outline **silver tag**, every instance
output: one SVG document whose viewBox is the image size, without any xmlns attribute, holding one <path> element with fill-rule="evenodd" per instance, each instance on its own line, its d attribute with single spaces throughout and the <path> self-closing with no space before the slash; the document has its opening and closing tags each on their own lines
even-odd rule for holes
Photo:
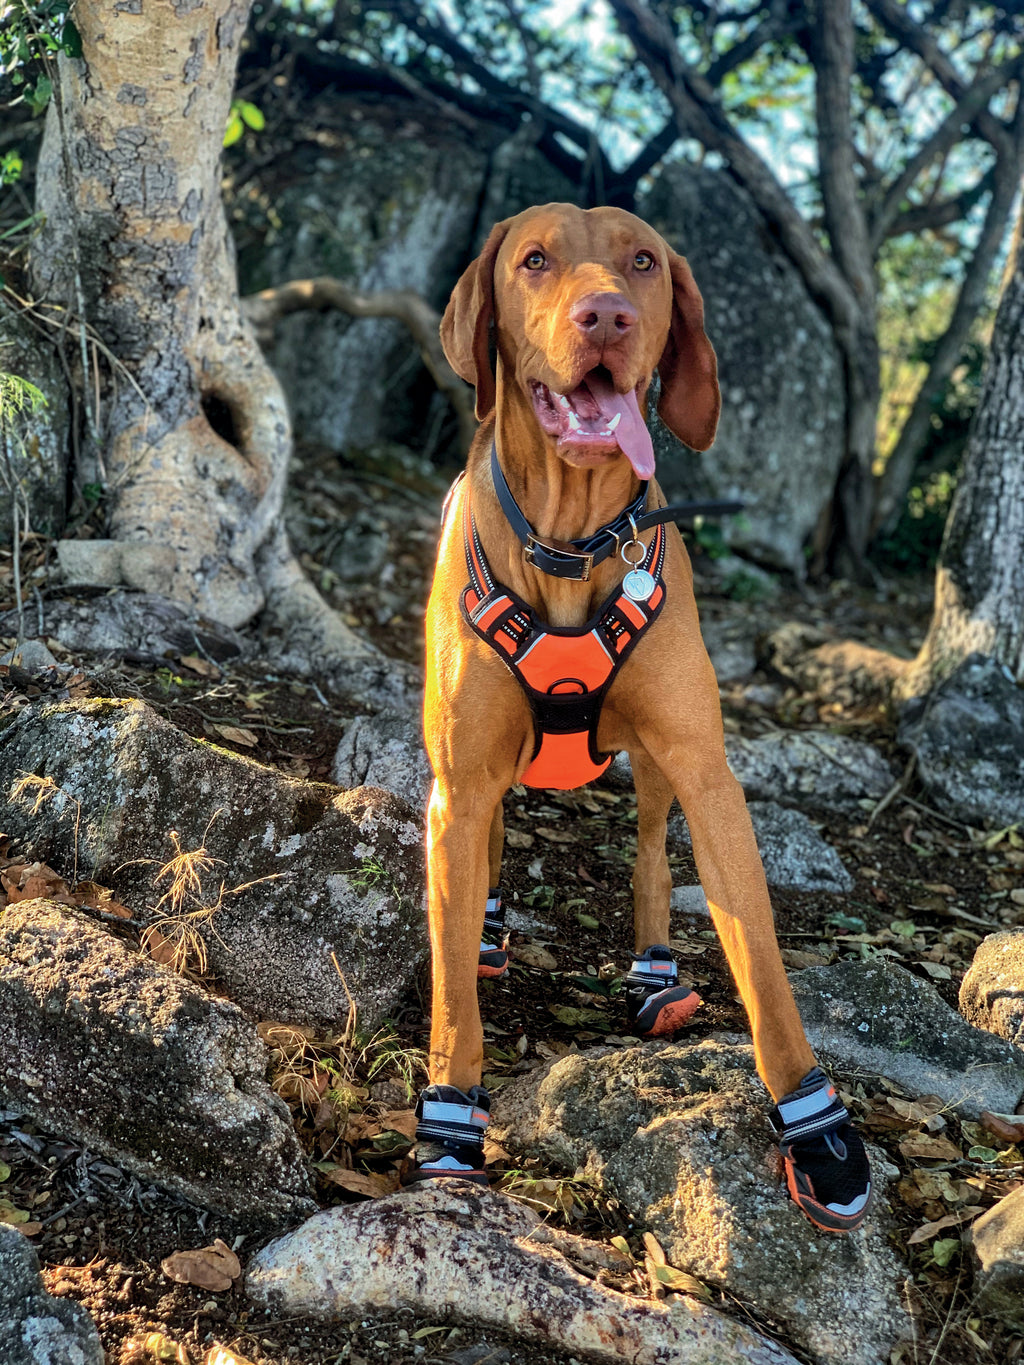
<svg viewBox="0 0 1024 1365">
<path fill-rule="evenodd" d="M 625 575 L 622 581 L 623 590 L 630 599 L 637 602 L 646 602 L 654 592 L 656 587 L 656 582 L 653 576 L 644 569 L 633 569 Z"/>
</svg>

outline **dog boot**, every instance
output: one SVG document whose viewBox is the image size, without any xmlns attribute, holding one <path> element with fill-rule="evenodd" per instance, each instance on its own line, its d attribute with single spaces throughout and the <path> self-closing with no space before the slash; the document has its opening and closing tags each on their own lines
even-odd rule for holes
<svg viewBox="0 0 1024 1365">
<path fill-rule="evenodd" d="M 784 1160 L 789 1195 L 813 1224 L 824 1230 L 841 1233 L 855 1230 L 865 1219 L 871 1192 L 870 1169 L 865 1149 L 830 1081 L 817 1066 L 805 1076 L 796 1090 L 786 1095 L 770 1113 L 769 1120 L 776 1133 Z"/>
<path fill-rule="evenodd" d="M 504 924 L 504 911 L 500 888 L 496 887 L 489 890 L 484 922 L 483 937 L 480 946 L 478 978 L 497 978 L 504 975 L 508 966 L 508 941 Z"/>
<path fill-rule="evenodd" d="M 438 1178 L 460 1178 L 487 1185 L 488 1179 L 484 1164 L 483 1143 L 489 1116 L 490 1100 L 488 1092 L 481 1086 L 473 1086 L 467 1094 L 452 1085 L 428 1085 L 420 1093 L 416 1109 L 417 1122 L 413 1169 L 403 1178 L 405 1184 Z"/>
<path fill-rule="evenodd" d="M 679 984 L 675 963 L 669 948 L 654 944 L 633 960 L 631 969 L 625 978 L 627 1015 L 630 1028 L 645 1038 L 672 1034 L 686 1022 L 700 1004 L 700 997 L 688 987 Z"/>
</svg>

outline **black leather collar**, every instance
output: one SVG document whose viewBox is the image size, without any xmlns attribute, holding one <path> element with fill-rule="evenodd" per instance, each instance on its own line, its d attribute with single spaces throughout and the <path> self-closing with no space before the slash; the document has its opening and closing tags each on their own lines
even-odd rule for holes
<svg viewBox="0 0 1024 1365">
<path fill-rule="evenodd" d="M 499 503 L 511 527 L 523 545 L 525 561 L 544 573 L 557 578 L 584 581 L 589 580 L 593 568 L 641 532 L 660 523 L 687 520 L 699 515 L 729 515 L 741 511 L 745 504 L 738 500 L 714 500 L 670 504 L 648 512 L 644 511 L 649 484 L 642 481 L 637 497 L 613 520 L 588 537 L 567 542 L 539 539 L 512 494 L 498 460 L 496 445 L 492 442 L 491 473 Z"/>
</svg>

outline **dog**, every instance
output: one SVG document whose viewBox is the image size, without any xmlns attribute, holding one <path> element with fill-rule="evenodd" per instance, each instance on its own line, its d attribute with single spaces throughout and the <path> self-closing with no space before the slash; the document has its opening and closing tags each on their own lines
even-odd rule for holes
<svg viewBox="0 0 1024 1365">
<path fill-rule="evenodd" d="M 701 637 L 688 556 L 657 483 L 645 414 L 654 371 L 660 376 L 659 418 L 685 445 L 703 451 L 713 443 L 720 410 L 716 355 L 704 331 L 702 298 L 686 261 L 640 218 L 618 208 L 547 204 L 499 222 L 456 286 L 440 327 L 444 352 L 455 371 L 475 388 L 478 429 L 464 473 L 449 494 L 426 621 L 425 742 L 434 776 L 427 817 L 428 913 L 433 972 L 429 1084 L 420 1096 L 412 1181 L 455 1177 L 487 1183 L 482 1148 L 490 1101 L 481 1084 L 483 1038 L 475 984 L 478 975 L 500 975 L 508 963 L 500 895 L 504 794 L 514 783 L 570 789 L 600 774 L 617 751 L 628 751 L 637 792 L 638 844 L 633 883 L 636 956 L 625 983 L 630 1026 L 645 1037 L 670 1035 L 700 1002 L 679 980 L 668 944 L 671 882 L 665 847 L 667 814 L 675 796 L 685 814 L 711 915 L 749 1017 L 758 1071 L 776 1104 L 771 1113 L 792 1198 L 821 1229 L 846 1233 L 862 1223 L 871 1192 L 864 1147 L 807 1042 L 778 948 L 765 878 L 742 790 L 727 766 L 717 683 Z"/>
</svg>

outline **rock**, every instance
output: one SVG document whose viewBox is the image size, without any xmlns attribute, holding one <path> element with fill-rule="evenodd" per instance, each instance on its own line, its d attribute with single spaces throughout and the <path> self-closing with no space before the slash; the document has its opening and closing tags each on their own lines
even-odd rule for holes
<svg viewBox="0 0 1024 1365">
<path fill-rule="evenodd" d="M 980 1215 L 964 1234 L 974 1265 L 974 1302 L 979 1312 L 999 1319 L 1012 1329 L 1024 1330 L 1024 1188 L 1018 1188 Z"/>
<path fill-rule="evenodd" d="M 743 787 L 748 801 L 773 801 L 787 807 L 809 808 L 846 814 L 861 813 L 861 801 L 877 802 L 890 788 L 894 779 L 888 763 L 871 745 L 850 737 L 826 732 L 778 732 L 752 739 L 729 735 L 726 744 L 729 766 Z"/>
<path fill-rule="evenodd" d="M 891 788 L 894 777 L 887 761 L 870 745 L 851 737 L 823 732 L 776 732 L 753 739 L 731 734 L 726 736 L 726 750 L 730 768 L 743 787 L 748 801 L 771 801 L 785 807 L 812 809 L 849 815 L 862 813 L 862 802 L 876 803 Z M 627 754 L 617 755 L 604 778 L 615 789 L 633 789 L 633 778 Z"/>
<path fill-rule="evenodd" d="M 11 475 L 18 490 L 19 528 L 24 533 L 26 510 L 30 530 L 48 536 L 59 536 L 65 522 L 71 412 L 70 396 L 57 350 L 36 325 L 30 325 L 25 316 L 10 305 L 8 294 L 0 303 L 0 372 L 27 379 L 44 395 L 45 408 L 12 419 L 6 445 L 6 460 L 0 460 L 0 544 L 10 544 L 13 528 L 11 513 L 12 490 L 9 486 Z"/>
<path fill-rule="evenodd" d="M 1020 1048 L 1024 1048 L 1024 929 L 1013 928 L 986 937 L 979 946 L 961 984 L 959 1003 L 961 1013 L 973 1026 L 997 1035 Z"/>
<path fill-rule="evenodd" d="M 64 648 L 75 653 L 109 655 L 156 663 L 195 653 L 218 662 L 242 657 L 252 650 L 247 641 L 233 629 L 199 615 L 161 595 L 122 590 L 97 596 L 74 596 L 46 601 L 44 611 L 46 634 L 57 639 Z M 17 629 L 14 612 L 0 615 L 0 634 Z M 66 545 L 89 542 L 60 542 Z"/>
<path fill-rule="evenodd" d="M 426 954 L 422 823 L 404 803 L 373 787 L 342 793 L 332 786 L 295 779 L 182 733 L 139 701 L 88 701 L 24 707 L 0 733 L 0 792 L 7 792 L 24 772 L 51 778 L 58 789 L 32 814 L 33 793 L 4 807 L 3 830 L 65 874 L 96 878 L 151 922 L 161 914 L 144 910 L 168 890 L 169 879 L 157 882 L 157 872 L 175 853 L 172 829 L 184 851 L 203 849 L 210 863 L 198 900 L 216 911 L 199 925 L 212 971 L 234 1000 L 259 1020 L 295 1021 L 330 1026 L 345 1022 L 352 993 L 364 1028 L 372 1029 L 396 1010 Z"/>
<path fill-rule="evenodd" d="M 702 886 L 698 884 L 675 887 L 671 891 L 670 904 L 670 910 L 673 915 L 685 915 L 699 918 L 708 919 L 710 914 L 705 894 Z"/>
<path fill-rule="evenodd" d="M 833 1062 L 841 1071 L 893 1080 L 915 1095 L 936 1094 L 968 1118 L 976 1119 L 981 1110 L 1012 1113 L 1024 1093 L 1024 1060 L 1016 1048 L 969 1024 L 943 1001 L 934 985 L 885 960 L 843 961 L 826 967 L 809 968 L 790 977 L 796 1000 L 812 1048 Z"/>
<path fill-rule="evenodd" d="M 630 1361 L 634 1365 L 719 1365 L 726 1361 L 760 1365 L 782 1365 L 795 1359 L 772 1341 L 690 1297 L 669 1306 L 619 1294 L 582 1275 L 548 1243 L 551 1236 L 528 1207 L 464 1182 L 444 1181 L 354 1206 L 340 1206 L 320 1213 L 292 1233 L 270 1244 L 250 1262 L 244 1287 L 249 1298 L 279 1316 L 351 1317 L 366 1313 L 407 1311 L 434 1319 L 449 1315 L 477 1326 L 499 1327 L 529 1341 L 568 1348 L 598 1362 Z M 565 1237 L 560 1242 L 587 1245 L 583 1240 Z"/>
<path fill-rule="evenodd" d="M 755 646 L 756 627 L 744 619 L 717 620 L 709 617 L 701 622 L 702 637 L 714 668 L 717 680 L 720 685 L 750 677 L 756 666 Z"/>
<path fill-rule="evenodd" d="M 171 546 L 148 543 L 111 540 L 63 540 L 56 543 L 57 557 L 66 581 L 73 584 L 115 587 L 123 585 L 148 593 L 157 593 L 167 584 L 177 565 L 176 551 Z"/>
<path fill-rule="evenodd" d="M 786 569 L 801 579 L 805 571 L 804 549 L 833 488 L 843 448 L 843 365 L 828 325 L 748 196 L 723 170 L 681 163 L 663 168 L 650 192 L 641 198 L 637 212 L 688 258 L 704 299 L 707 332 L 717 352 L 723 404 L 719 435 L 708 453 L 688 452 L 655 420 L 658 479 L 669 498 L 740 496 L 748 504 L 742 516 L 722 520 L 726 543 L 763 562 Z"/>
<path fill-rule="evenodd" d="M 776 1325 L 819 1361 L 847 1365 L 877 1365 L 910 1324 L 899 1301 L 903 1270 L 886 1243 L 889 1226 L 884 1201 L 877 1195 L 865 1226 L 843 1239 L 821 1233 L 801 1215 L 785 1194 L 780 1156 L 764 1116 L 770 1102 L 755 1073 L 751 1046 L 708 1039 L 696 1045 L 651 1045 L 625 1050 L 598 1049 L 562 1059 L 500 1090 L 491 1127 L 497 1140 L 514 1151 L 539 1149 L 565 1171 L 577 1171 L 618 1200 L 625 1211 L 657 1236 L 670 1263 L 740 1299 Z"/>
<path fill-rule="evenodd" d="M 1002 827 L 1024 821 L 1024 691 L 1016 685 L 1009 671 L 993 659 L 974 654 L 925 698 L 908 703 L 901 716 L 898 738 L 916 757 L 918 775 L 929 798 L 939 809 L 969 823 Z"/>
<path fill-rule="evenodd" d="M 87 1311 L 72 1300 L 50 1296 L 44 1288 L 36 1253 L 30 1242 L 14 1228 L 0 1223 L 0 1360 L 5 1365 L 104 1365 L 104 1353 L 97 1330 Z"/>
<path fill-rule="evenodd" d="M 856 883 L 844 866 L 836 850 L 824 840 L 807 817 L 798 811 L 786 809 L 773 801 L 751 801 L 748 806 L 768 883 L 772 886 L 802 891 L 821 891 L 837 894 L 848 893 Z M 668 838 L 687 851 L 692 848 L 687 822 L 678 811 L 670 818 Z"/>
<path fill-rule="evenodd" d="M 49 901 L 29 900 L 8 906 L 0 918 L 0 1092 L 6 1105 L 17 1105 L 38 1122 L 103 1154 L 106 1158 L 205 1207 L 274 1224 L 311 1210 L 305 1162 L 286 1106 L 264 1083 L 269 1054 L 237 1006 L 209 994 L 98 926 L 86 912 Z"/>
<path fill-rule="evenodd" d="M 0 664 L 14 665 L 29 674 L 35 674 L 49 668 L 58 666 L 57 660 L 42 640 L 25 640 L 15 649 L 0 655 Z"/>
<path fill-rule="evenodd" d="M 424 747 L 420 716 L 391 712 L 371 717 L 357 716 L 347 728 L 337 748 L 332 767 L 332 779 L 345 789 L 364 785 L 382 788 L 405 801 L 417 811 L 425 812 L 433 778 Z"/>
</svg>

